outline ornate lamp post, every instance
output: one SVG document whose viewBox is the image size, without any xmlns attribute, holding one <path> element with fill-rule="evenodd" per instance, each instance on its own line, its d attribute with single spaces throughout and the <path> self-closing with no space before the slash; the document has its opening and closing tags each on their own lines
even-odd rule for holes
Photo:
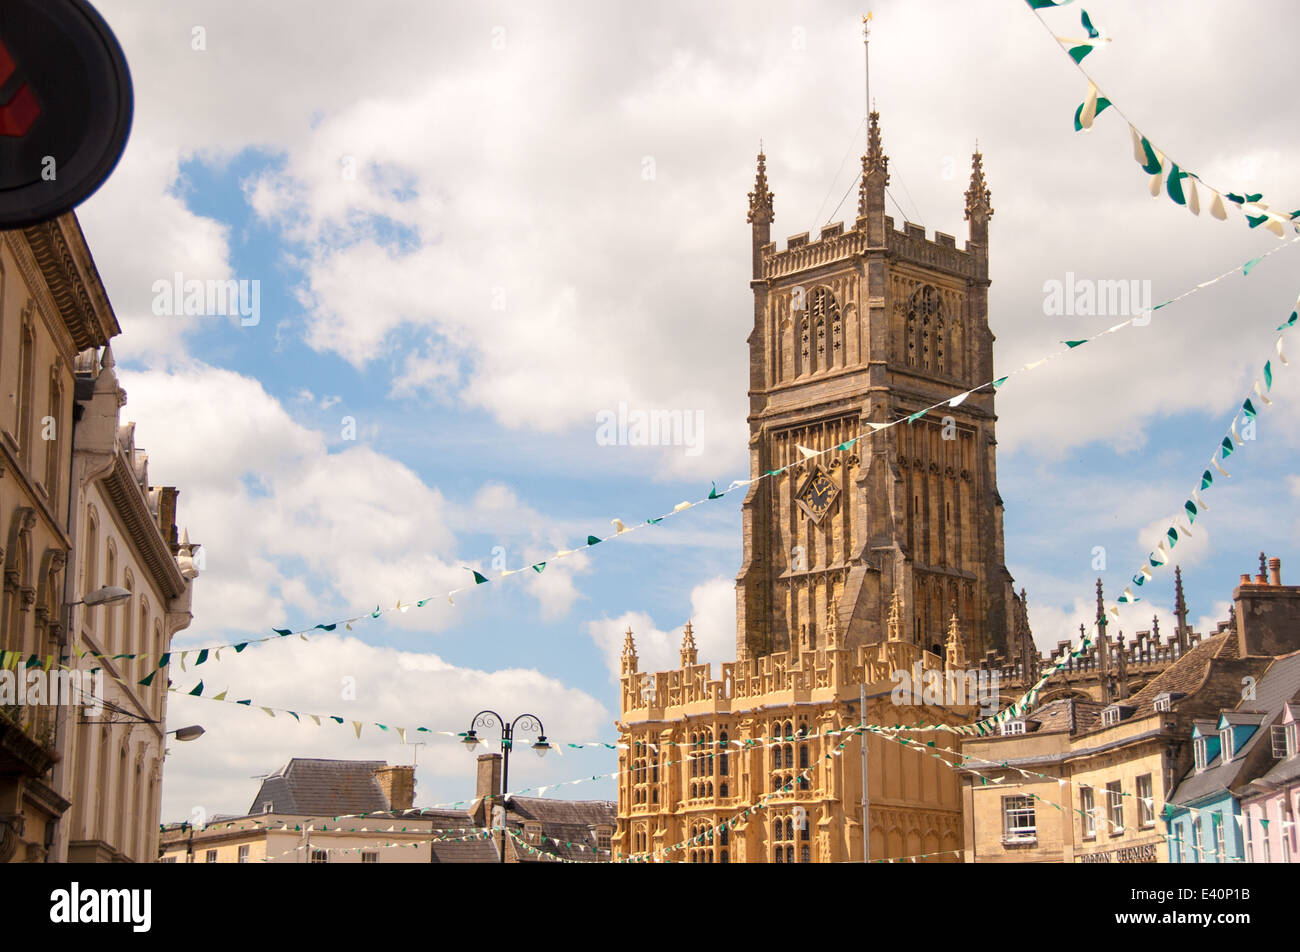
<svg viewBox="0 0 1300 952">
<path fill-rule="evenodd" d="M 501 737 L 500 741 L 503 758 L 502 783 L 502 825 L 500 861 L 505 863 L 505 795 L 508 790 L 508 777 L 510 757 L 515 731 L 521 730 L 537 734 L 537 739 L 529 746 L 540 757 L 552 748 L 547 741 L 540 718 L 532 714 L 521 714 L 509 723 L 499 714 L 489 709 L 476 714 L 462 741 L 471 753 L 481 741 L 477 735 L 477 728 L 488 730 L 499 725 Z"/>
</svg>

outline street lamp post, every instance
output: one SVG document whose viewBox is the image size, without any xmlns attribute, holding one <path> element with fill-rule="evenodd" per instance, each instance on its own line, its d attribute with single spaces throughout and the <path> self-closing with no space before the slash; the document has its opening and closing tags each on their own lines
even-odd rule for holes
<svg viewBox="0 0 1300 952">
<path fill-rule="evenodd" d="M 462 741 L 471 753 L 481 741 L 477 735 L 477 728 L 490 729 L 500 724 L 503 761 L 501 790 L 502 794 L 502 814 L 500 862 L 505 863 L 505 844 L 506 840 L 505 821 L 506 793 L 508 788 L 509 760 L 515 732 L 521 730 L 536 733 L 539 737 L 529 746 L 540 758 L 552 747 L 547 741 L 543 725 L 539 717 L 533 714 L 521 714 L 509 723 L 499 714 L 489 709 L 476 714 Z"/>
</svg>

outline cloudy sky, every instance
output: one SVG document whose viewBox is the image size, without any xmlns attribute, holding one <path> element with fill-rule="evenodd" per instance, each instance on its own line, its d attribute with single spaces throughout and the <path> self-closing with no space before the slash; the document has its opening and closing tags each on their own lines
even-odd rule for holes
<svg viewBox="0 0 1300 952">
<path fill-rule="evenodd" d="M 183 648 L 304 627 L 464 585 L 468 566 L 518 568 L 609 530 L 612 517 L 635 523 L 746 475 L 744 415 L 751 305 L 746 201 L 760 137 L 766 149 L 779 238 L 850 217 L 864 108 L 859 5 L 843 3 L 501 3 L 172 0 L 99 0 L 131 63 L 137 99 L 131 143 L 112 179 L 78 212 L 124 331 L 114 346 L 153 482 L 180 486 L 180 516 L 206 556 Z M 1087 135 L 1071 128 L 1087 84 L 1023 2 L 875 2 L 871 84 L 891 165 L 891 214 L 965 239 L 962 196 L 977 139 L 993 194 L 991 318 L 1001 374 L 1115 321 L 1044 314 L 1044 282 L 1066 278 L 1149 280 L 1157 303 L 1283 244 L 1235 215 L 1221 223 L 1148 195 L 1122 117 L 1106 111 Z M 654 528 L 573 558 L 333 636 L 261 646 L 202 670 L 207 685 L 272 706 L 457 731 L 482 707 L 539 714 L 559 741 L 613 740 L 621 631 L 635 629 L 645 669 L 670 665 L 688 617 L 707 661 L 734 656 L 734 576 L 740 561 L 739 492 Z M 1006 502 L 1007 564 L 1029 600 L 1037 642 L 1051 647 L 1090 616 L 1095 577 L 1117 594 L 1192 488 L 1293 308 L 1299 251 L 1289 244 L 1259 265 L 1007 386 L 998 394 L 1000 491 Z M 1294 3 L 1094 2 L 1087 10 L 1111 43 L 1085 61 L 1106 94 L 1169 156 L 1223 190 L 1258 192 L 1288 211 L 1300 205 L 1293 160 L 1300 134 L 1288 60 L 1268 44 L 1300 28 Z M 320 728 L 200 699 L 174 698 L 170 726 L 201 722 L 208 735 L 170 751 L 163 817 L 246 810 L 261 776 L 296 755 L 418 760 L 418 805 L 472 796 L 472 759 L 449 740 L 406 748 L 376 729 Z M 1234 579 L 1266 550 L 1294 566 L 1296 383 L 1280 369 L 1274 399 L 1180 555 L 1194 619 L 1204 628 L 1224 615 Z M 175 276 L 260 281 L 260 320 L 155 315 L 153 284 Z M 597 417 L 620 407 L 684 411 L 702 424 L 692 446 L 599 445 Z M 517 764 L 511 786 L 551 783 L 613 770 L 613 753 L 592 751 Z M 1172 582 L 1162 574 L 1122 622 L 1126 632 L 1169 618 Z M 1045 14 L 1062 36 L 1079 36 L 1078 5 Z M 585 783 L 561 795 L 613 797 L 612 784 Z"/>
</svg>

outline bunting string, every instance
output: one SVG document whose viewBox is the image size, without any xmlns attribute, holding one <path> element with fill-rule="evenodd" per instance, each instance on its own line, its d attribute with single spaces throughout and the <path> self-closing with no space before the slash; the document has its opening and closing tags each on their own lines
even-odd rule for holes
<svg viewBox="0 0 1300 952">
<path fill-rule="evenodd" d="M 1218 220 L 1226 220 L 1228 216 L 1224 200 L 1242 214 L 1251 229 L 1261 226 L 1281 239 L 1289 228 L 1300 234 L 1300 209 L 1289 213 L 1274 211 L 1264 202 L 1262 193 L 1232 192 L 1210 186 L 1196 173 L 1153 145 L 1151 141 L 1111 98 L 1104 94 L 1095 79 L 1083 65 L 1084 58 L 1108 41 L 1093 24 L 1086 10 L 1082 10 L 1081 23 L 1088 35 L 1084 38 L 1071 38 L 1058 36 L 1042 16 L 1041 10 L 1066 6 L 1072 0 L 1025 0 L 1041 25 L 1065 51 L 1088 84 L 1084 102 L 1074 111 L 1074 127 L 1076 131 L 1090 132 L 1097 116 L 1110 108 L 1128 124 L 1134 148 L 1134 158 L 1150 178 L 1149 191 L 1153 198 L 1158 198 L 1163 190 L 1170 200 L 1199 217 L 1201 210 L 1201 189 L 1207 194 L 1209 215 Z"/>
</svg>

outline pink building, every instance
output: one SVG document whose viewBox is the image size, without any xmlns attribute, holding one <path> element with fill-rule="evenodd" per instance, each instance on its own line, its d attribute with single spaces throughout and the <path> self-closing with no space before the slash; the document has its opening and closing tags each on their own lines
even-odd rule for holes
<svg viewBox="0 0 1300 952">
<path fill-rule="evenodd" d="M 1295 818 L 1300 814 L 1300 694 L 1285 705 L 1280 719 L 1269 728 L 1271 736 L 1266 739 L 1272 755 L 1272 767 L 1241 790 L 1241 814 L 1237 819 L 1241 827 L 1246 861 L 1260 863 L 1287 863 L 1300 860 L 1300 831 Z"/>
</svg>

